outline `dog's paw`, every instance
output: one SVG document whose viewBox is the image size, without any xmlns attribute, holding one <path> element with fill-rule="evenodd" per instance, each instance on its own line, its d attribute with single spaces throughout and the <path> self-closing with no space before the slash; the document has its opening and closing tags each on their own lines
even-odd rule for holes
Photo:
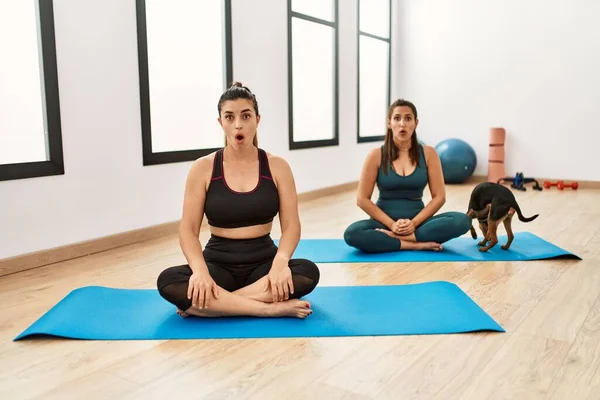
<svg viewBox="0 0 600 400">
<path fill-rule="evenodd" d="M 504 250 L 508 250 L 510 246 L 506 245 L 502 245 L 501 248 Z"/>
<path fill-rule="evenodd" d="M 488 249 L 484 247 L 480 247 L 479 250 L 481 252 L 487 252 L 488 250 Z"/>
</svg>

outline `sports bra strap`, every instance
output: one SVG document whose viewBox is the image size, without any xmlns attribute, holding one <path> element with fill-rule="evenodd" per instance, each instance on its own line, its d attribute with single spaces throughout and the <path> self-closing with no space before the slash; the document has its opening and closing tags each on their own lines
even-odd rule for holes
<svg viewBox="0 0 600 400">
<path fill-rule="evenodd" d="M 273 179 L 269 165 L 268 156 L 264 150 L 260 149 L 258 149 L 259 153 L 260 173 L 260 177 L 263 178 Z"/>
<path fill-rule="evenodd" d="M 223 167 L 222 159 L 223 161 L 223 149 L 221 149 L 216 152 L 214 159 L 212 175 L 211 180 L 219 179 L 222 178 L 223 174 L 222 165 Z"/>
</svg>

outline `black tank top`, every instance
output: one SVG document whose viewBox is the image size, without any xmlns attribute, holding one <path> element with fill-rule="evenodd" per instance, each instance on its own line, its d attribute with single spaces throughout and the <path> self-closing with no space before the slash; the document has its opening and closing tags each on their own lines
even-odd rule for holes
<svg viewBox="0 0 600 400">
<path fill-rule="evenodd" d="M 273 180 L 269 166 L 267 154 L 264 150 L 258 148 L 259 164 L 259 179 L 257 185 L 253 190 L 246 192 L 236 192 L 228 186 L 225 180 L 223 170 L 223 149 L 219 149 L 215 155 L 211 181 L 206 194 L 204 210 L 210 226 L 225 228 L 236 228 L 264 224 L 273 221 L 279 210 L 279 198 L 277 188 Z"/>
</svg>

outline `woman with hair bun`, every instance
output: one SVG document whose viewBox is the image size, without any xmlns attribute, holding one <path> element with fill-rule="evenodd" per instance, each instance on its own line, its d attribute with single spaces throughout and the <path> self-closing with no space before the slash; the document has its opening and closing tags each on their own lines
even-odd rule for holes
<svg viewBox="0 0 600 400">
<path fill-rule="evenodd" d="M 182 218 L 179 231 L 180 246 L 188 263 L 167 268 L 157 278 L 158 291 L 163 298 L 176 306 L 180 315 L 202 317 L 239 316 L 278 317 L 288 316 L 305 318 L 312 313 L 309 302 L 300 299 L 316 288 L 320 275 L 317 267 L 311 260 L 291 258 L 299 242 L 301 231 L 295 181 L 288 163 L 282 158 L 268 153 L 258 147 L 257 130 L 261 118 L 256 97 L 249 89 L 236 81 L 221 96 L 217 106 L 219 123 L 223 129 L 225 143 L 223 148 L 192 163 L 186 183 Z M 203 250 L 199 239 L 199 231 L 205 214 L 212 235 Z M 270 237 L 274 217 L 278 214 L 281 226 L 281 237 L 278 248 Z"/>
</svg>

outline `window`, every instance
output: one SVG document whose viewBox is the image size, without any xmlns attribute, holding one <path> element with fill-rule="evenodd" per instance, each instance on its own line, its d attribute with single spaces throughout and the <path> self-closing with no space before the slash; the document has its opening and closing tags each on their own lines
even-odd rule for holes
<svg viewBox="0 0 600 400">
<path fill-rule="evenodd" d="M 2 60 L 0 68 L 0 181 L 64 174 L 62 142 L 53 9 L 52 0 L 40 0 L 38 1 L 20 1 L 0 2 L 0 48 L 2 48 Z"/>
<path fill-rule="evenodd" d="M 387 108 L 391 102 L 390 96 L 391 62 L 391 0 L 358 0 L 358 70 L 357 139 L 358 143 L 378 141 L 384 139 L 387 130 L 386 125 Z"/>
<path fill-rule="evenodd" d="M 138 46 L 143 158 L 143 165 L 151 165 L 195 160 L 225 146 L 222 130 L 217 121 L 217 104 L 220 96 L 232 81 L 231 20 L 231 0 L 137 0 Z"/>
<path fill-rule="evenodd" d="M 289 99 L 289 150 L 339 145 L 338 121 L 338 7 L 337 0 L 288 0 L 288 77 Z"/>
</svg>

